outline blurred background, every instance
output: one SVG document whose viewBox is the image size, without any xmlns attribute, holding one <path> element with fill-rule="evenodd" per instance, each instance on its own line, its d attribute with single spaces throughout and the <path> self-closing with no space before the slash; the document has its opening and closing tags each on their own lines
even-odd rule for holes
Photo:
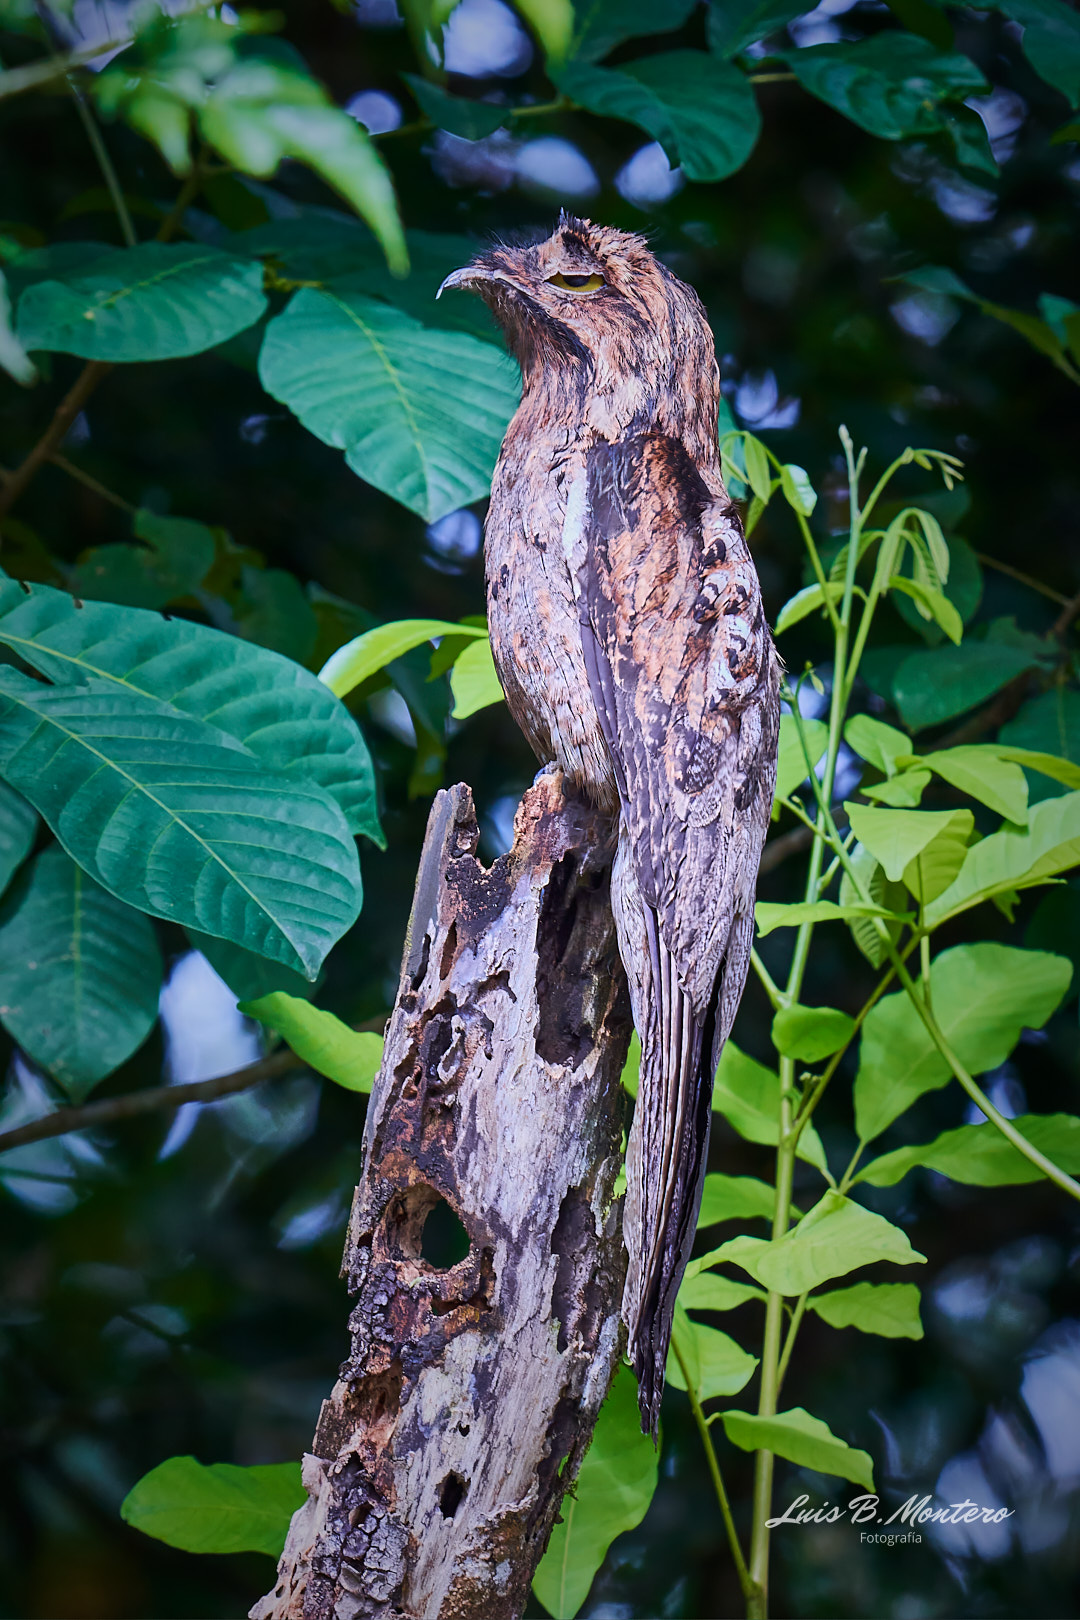
<svg viewBox="0 0 1080 1620">
<path fill-rule="evenodd" d="M 878 141 L 788 82 L 759 88 L 765 130 L 750 163 L 722 185 L 693 186 L 631 125 L 566 113 L 525 120 L 476 143 L 412 125 L 418 116 L 398 74 L 416 62 L 392 0 L 285 0 L 285 32 L 337 100 L 383 140 L 409 227 L 473 237 L 551 224 L 560 206 L 647 234 L 658 254 L 700 292 L 712 321 L 731 418 L 807 469 L 823 497 L 824 528 L 843 526 L 846 495 L 836 425 L 845 422 L 878 469 L 910 442 L 962 456 L 968 482 L 940 515 L 977 556 L 1036 577 L 1066 598 L 1080 589 L 1080 477 L 1075 386 L 1012 330 L 972 306 L 895 278 L 923 264 L 947 265 L 997 303 L 1033 312 L 1040 293 L 1077 298 L 1078 146 L 1049 140 L 1068 108 L 1027 66 L 1005 16 L 952 13 L 958 39 L 996 87 L 978 102 L 1002 176 L 976 182 L 937 140 Z M 192 1452 L 203 1461 L 277 1462 L 301 1455 L 346 1348 L 347 1299 L 337 1274 L 349 1201 L 361 1162 L 364 1100 L 305 1074 L 236 1097 L 24 1148 L 0 1160 L 0 1614 L 13 1617 L 239 1616 L 273 1579 L 269 1558 L 192 1558 L 126 1528 L 117 1507 L 135 1480 L 167 1455 Z M 1076 1613 L 1080 1560 L 1080 1235 L 1075 1207 L 1046 1185 L 979 1191 L 922 1171 L 868 1197 L 926 1253 L 924 1341 L 883 1340 L 806 1322 L 786 1393 L 872 1454 L 886 1510 L 929 1491 L 1015 1510 L 993 1530 L 925 1529 L 921 1545 L 865 1546 L 848 1524 L 777 1532 L 775 1613 L 806 1616 L 1064 1616 Z M 77 420 L 67 443 L 83 468 L 128 503 L 200 518 L 316 591 L 268 590 L 247 633 L 318 669 L 327 597 L 355 606 L 361 625 L 399 617 L 483 614 L 482 504 L 426 525 L 368 486 L 261 390 L 254 368 L 258 328 L 211 355 L 114 373 Z M 361 922 L 334 952 L 319 1001 L 353 1024 L 380 1026 L 393 997 L 415 866 L 433 788 L 463 778 L 476 791 L 487 859 L 508 848 L 514 807 L 536 766 L 503 708 L 453 723 L 446 680 L 427 684 L 425 652 L 405 658 L 359 712 L 377 763 L 388 849 L 362 848 L 366 900 Z M 641 1528 L 617 1540 L 582 1613 L 594 1620 L 736 1615 L 742 1608 L 685 1396 L 667 1397 L 661 1487 Z M 115 224 L 71 100 L 58 92 L 0 104 L 0 217 L 57 238 L 116 240 Z M 225 1073 L 258 1056 L 260 1038 L 203 959 L 163 929 L 172 957 L 159 1030 L 101 1094 Z M 462 0 L 448 27 L 446 65 L 459 92 L 551 98 L 526 27 L 501 0 Z M 21 504 L 10 569 L 34 575 L 35 535 L 64 559 L 128 535 L 129 519 L 114 502 L 48 467 Z M 1076 993 L 987 1085 L 999 1109 L 1080 1112 Z M 1027 894 L 1016 914 L 981 926 L 1080 959 L 1080 888 Z M 770 617 L 803 581 L 799 534 L 777 501 L 752 541 Z M 973 561 L 980 623 L 1011 616 L 1022 630 L 1046 631 L 1059 606 L 1006 571 Z M 869 972 L 841 929 L 819 931 L 805 999 L 859 1007 Z M 118 123 L 106 132 L 125 189 L 171 208 L 177 184 L 148 145 Z M 828 43 L 888 13 L 865 0 L 826 0 L 789 27 L 794 44 Z M 44 1111 L 45 1087 L 2 1037 L 3 1128 Z M 261 187 L 230 181 L 205 206 L 235 230 L 269 217 Z M 855 1489 L 778 1463 L 776 1512 L 805 1490 L 816 1506 Z M 851 1148 L 849 1097 L 837 1083 L 818 1114 L 825 1146 L 843 1162 Z M 768 1174 L 765 1154 L 717 1125 L 711 1168 Z M 0 381 L 0 441 L 6 463 L 27 449 L 24 400 Z M 966 1118 L 959 1090 L 945 1088 L 918 1103 L 923 1139 Z M 763 1057 L 770 1009 L 752 982 L 734 1036 Z M 73 16 L 85 39 L 107 38 L 123 5 L 77 0 Z M 274 190 L 301 203 L 332 201 L 305 170 L 283 166 Z M 807 619 L 783 647 L 792 668 L 825 653 L 824 631 Z M 795 898 L 801 862 L 793 858 L 763 879 L 764 899 Z M 56 356 L 37 431 L 79 363 Z M 745 1505 L 752 1459 L 732 1454 L 727 1484 Z M 891 643 L 918 646 L 919 626 L 893 616 Z M 759 1331 L 751 1304 L 724 1323 L 738 1337 Z M 763 958 L 781 971 L 784 934 L 764 941 Z M 672 42 L 703 43 L 700 14 Z M 925 492 L 929 477 L 912 470 L 902 492 Z M 1080 758 L 1080 736 L 1064 736 L 1058 751 Z"/>
</svg>

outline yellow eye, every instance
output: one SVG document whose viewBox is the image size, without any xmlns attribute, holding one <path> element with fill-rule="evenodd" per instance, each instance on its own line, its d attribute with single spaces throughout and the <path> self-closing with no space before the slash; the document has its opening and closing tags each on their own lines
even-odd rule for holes
<svg viewBox="0 0 1080 1620">
<path fill-rule="evenodd" d="M 585 274 L 565 274 L 559 273 L 548 278 L 549 284 L 561 289 L 573 292 L 593 292 L 606 284 L 604 279 L 599 273 Z"/>
</svg>

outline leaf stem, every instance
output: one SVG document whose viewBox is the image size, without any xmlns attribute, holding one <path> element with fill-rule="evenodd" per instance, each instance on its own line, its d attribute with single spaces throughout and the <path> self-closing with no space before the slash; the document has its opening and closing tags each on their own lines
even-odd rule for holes
<svg viewBox="0 0 1080 1620">
<path fill-rule="evenodd" d="M 693 1386 L 693 1381 L 677 1340 L 673 1337 L 672 1346 L 684 1379 L 694 1418 L 702 1443 L 743 1595 L 749 1606 L 756 1593 L 754 1585 L 750 1577 L 736 1530 L 710 1429 Z"/>
<path fill-rule="evenodd" d="M 783 1383 L 791 1357 L 795 1342 L 805 1311 L 809 1294 L 805 1293 L 799 1297 L 794 1308 L 786 1337 L 777 1372 L 777 1384 L 778 1392 Z"/>
<path fill-rule="evenodd" d="M 93 113 L 82 90 L 69 78 L 68 82 L 76 108 L 110 195 L 124 241 L 127 247 L 137 246 L 137 236 L 118 176 Z"/>
</svg>

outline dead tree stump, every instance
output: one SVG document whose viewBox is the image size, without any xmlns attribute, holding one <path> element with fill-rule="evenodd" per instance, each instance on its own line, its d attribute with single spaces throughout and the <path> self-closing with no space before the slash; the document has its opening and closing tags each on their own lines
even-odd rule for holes
<svg viewBox="0 0 1080 1620">
<path fill-rule="evenodd" d="M 397 999 L 367 1117 L 363 1176 L 356 1192 L 342 1268 L 356 1302 L 350 1318 L 351 1351 L 323 1408 L 303 1476 L 309 1499 L 293 1518 L 275 1589 L 251 1610 L 252 1620 L 511 1620 L 519 1614 L 567 1485 L 574 1479 L 622 1346 L 619 1308 L 625 1264 L 615 1187 L 623 1113 L 619 1080 L 631 1028 L 608 896 L 614 830 L 605 816 L 563 793 L 559 776 L 547 773 L 526 794 L 517 814 L 513 850 L 487 870 L 475 857 L 478 832 L 471 794 L 462 784 L 438 794 L 428 820 Z M 424 1222 L 443 1200 L 466 1228 L 468 1256 L 442 1271 L 423 1258 Z"/>
</svg>

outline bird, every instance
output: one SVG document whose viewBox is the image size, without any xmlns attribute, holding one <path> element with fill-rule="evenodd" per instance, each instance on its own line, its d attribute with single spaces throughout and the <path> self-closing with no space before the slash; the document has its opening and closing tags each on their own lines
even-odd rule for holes
<svg viewBox="0 0 1080 1620">
<path fill-rule="evenodd" d="M 484 530 L 488 621 L 494 662 L 512 715 L 539 759 L 618 821 L 610 887 L 616 934 L 641 1047 L 638 1089 L 627 1150 L 623 1231 L 629 1260 L 622 1304 L 643 1429 L 656 1439 L 676 1297 L 693 1241 L 708 1153 L 713 1077 L 743 992 L 751 953 L 756 879 L 775 788 L 780 670 L 737 506 L 724 485 L 718 439 L 719 371 L 707 316 L 698 296 L 653 253 L 643 237 L 564 213 L 543 241 L 495 242 L 441 284 L 477 292 L 489 306 L 521 368 L 522 396 L 498 455 Z"/>
</svg>

